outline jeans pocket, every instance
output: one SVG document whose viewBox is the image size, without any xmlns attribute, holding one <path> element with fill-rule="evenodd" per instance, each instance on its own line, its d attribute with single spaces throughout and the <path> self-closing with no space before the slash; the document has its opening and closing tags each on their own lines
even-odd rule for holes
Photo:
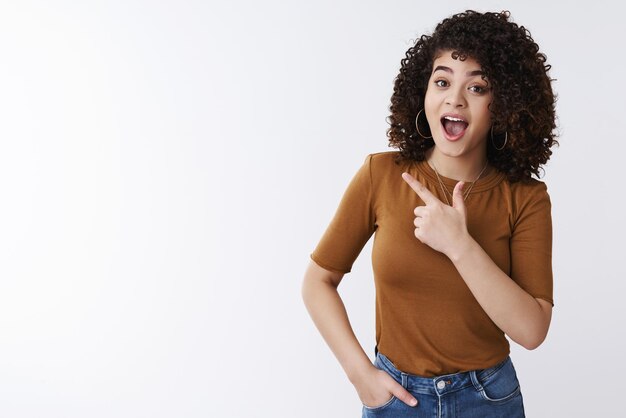
<svg viewBox="0 0 626 418">
<path fill-rule="evenodd" d="M 364 411 L 364 416 L 369 416 L 369 414 L 374 414 L 380 412 L 387 411 L 392 404 L 398 399 L 392 394 L 391 398 L 383 404 L 376 406 L 368 406 L 362 403 Z M 379 352 L 376 357 L 374 364 L 375 367 L 380 370 L 383 371 L 399 383 L 402 384 L 402 381 L 395 377 L 393 373 L 395 369 L 391 368 L 385 362 L 391 362 L 387 359 L 383 360 L 383 355 Z"/>
<path fill-rule="evenodd" d="M 390 406 L 397 398 L 393 394 L 390 399 L 386 402 L 383 404 L 378 406 L 374 406 L 370 407 L 363 404 L 363 406 L 367 411 L 374 412 L 382 411 L 384 409 Z"/>
<path fill-rule="evenodd" d="M 482 377 L 479 379 L 480 387 L 478 390 L 482 398 L 486 401 L 493 404 L 500 404 L 505 403 L 517 398 L 521 393 L 521 388 L 515 370 L 511 361 L 507 359 L 504 364 L 492 373 Z"/>
</svg>

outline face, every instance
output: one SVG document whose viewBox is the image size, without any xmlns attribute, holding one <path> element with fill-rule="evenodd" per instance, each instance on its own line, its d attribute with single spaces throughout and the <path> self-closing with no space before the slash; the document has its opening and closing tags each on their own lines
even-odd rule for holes
<svg viewBox="0 0 626 418">
<path fill-rule="evenodd" d="M 463 61 L 451 57 L 452 51 L 448 50 L 442 52 L 435 58 L 425 97 L 425 113 L 430 126 L 435 146 L 434 152 L 442 153 L 450 157 L 465 157 L 480 160 L 485 158 L 486 152 L 486 141 L 492 122 L 492 117 L 488 107 L 492 100 L 492 92 L 488 81 L 481 79 L 481 65 L 476 61 L 469 57 Z"/>
</svg>

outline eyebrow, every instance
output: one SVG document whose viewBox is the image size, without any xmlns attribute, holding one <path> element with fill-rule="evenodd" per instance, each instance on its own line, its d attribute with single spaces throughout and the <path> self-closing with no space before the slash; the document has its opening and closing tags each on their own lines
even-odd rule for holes
<svg viewBox="0 0 626 418">
<path fill-rule="evenodd" d="M 480 75 L 484 75 L 485 73 L 481 70 L 473 70 L 475 71 L 470 71 L 466 73 L 467 78 L 468 77 Z M 434 70 L 433 73 L 439 70 L 442 70 L 449 73 L 453 73 L 452 69 L 448 67 L 439 65 L 441 66 L 437 66 Z"/>
</svg>

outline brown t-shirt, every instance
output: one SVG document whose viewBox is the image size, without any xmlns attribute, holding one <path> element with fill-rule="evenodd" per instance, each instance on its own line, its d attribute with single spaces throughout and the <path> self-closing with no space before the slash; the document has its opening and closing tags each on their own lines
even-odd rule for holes
<svg viewBox="0 0 626 418">
<path fill-rule="evenodd" d="M 376 347 L 403 372 L 429 377 L 491 367 L 505 359 L 510 351 L 508 340 L 481 307 L 450 260 L 443 254 L 420 242 L 414 235 L 414 207 L 425 204 L 401 177 L 402 172 L 408 171 L 442 201 L 446 202 L 434 171 L 427 162 L 408 161 L 397 164 L 393 160 L 399 151 L 387 151 L 368 155 L 364 163 L 352 179 L 331 222 L 311 256 L 318 265 L 332 271 L 348 273 L 365 244 L 375 231 L 372 260 L 376 292 Z M 544 299 L 552 304 L 552 242 L 551 201 L 545 183 L 535 179 L 524 182 L 510 183 L 502 172 L 494 169 L 476 182 L 466 200 L 468 231 L 498 266 L 522 288 L 532 296 Z M 449 191 L 453 190 L 456 180 L 440 176 Z"/>
</svg>

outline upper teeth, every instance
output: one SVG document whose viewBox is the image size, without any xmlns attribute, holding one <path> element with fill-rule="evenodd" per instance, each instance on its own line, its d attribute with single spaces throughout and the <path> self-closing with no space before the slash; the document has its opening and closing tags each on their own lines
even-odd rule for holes
<svg viewBox="0 0 626 418">
<path fill-rule="evenodd" d="M 444 116 L 444 118 L 448 120 L 455 121 L 466 122 L 462 119 L 456 118 L 449 116 Z"/>
</svg>

